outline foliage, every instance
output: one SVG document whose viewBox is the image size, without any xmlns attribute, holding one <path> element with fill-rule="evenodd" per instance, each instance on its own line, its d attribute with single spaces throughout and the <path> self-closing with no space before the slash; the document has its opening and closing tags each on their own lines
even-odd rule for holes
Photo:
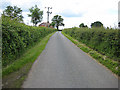
<svg viewBox="0 0 120 90">
<path fill-rule="evenodd" d="M 22 67 L 23 67 L 27 64 L 31 63 L 35 63 L 34 62 L 40 54 L 44 49 L 49 39 L 54 33 L 50 34 L 46 36 L 43 38 L 42 39 L 42 40 L 33 46 L 28 49 L 23 55 L 11 64 L 4 68 L 3 67 L 2 74 L 3 77 L 11 73 L 20 70 L 18 69 L 22 69 Z M 23 73 L 25 73 L 24 71 Z"/>
<path fill-rule="evenodd" d="M 82 23 L 78 26 L 81 28 L 88 27 L 87 25 L 84 25 L 84 23 Z"/>
<path fill-rule="evenodd" d="M 120 23 L 119 21 L 118 26 L 120 29 Z"/>
<path fill-rule="evenodd" d="M 39 42 L 35 45 L 27 50 L 23 55 L 14 62 L 6 67 L 2 69 L 2 82 L 3 80 L 2 84 L 2 88 L 21 88 L 23 83 L 27 76 L 30 70 L 32 65 L 35 61 L 45 48 L 46 45 L 49 39 L 55 32 L 51 34 L 50 34 L 45 37 Z M 9 84 L 6 84 L 7 83 Z"/>
<path fill-rule="evenodd" d="M 5 10 L 3 11 L 3 15 L 11 18 L 12 19 L 18 20 L 19 21 L 23 21 L 22 11 L 21 8 L 19 8 L 16 6 L 11 7 L 13 6 L 7 6 Z"/>
<path fill-rule="evenodd" d="M 51 25 L 54 29 L 55 27 L 55 22 L 53 22 L 48 26 L 50 27 Z"/>
<path fill-rule="evenodd" d="M 119 68 L 118 64 L 119 66 L 119 62 L 117 61 L 115 61 L 109 58 L 104 55 L 101 54 L 94 50 L 90 48 L 84 44 L 75 39 L 68 35 L 63 32 L 61 33 L 65 36 L 75 44 L 82 50 L 87 53 L 87 54 L 91 56 L 100 63 L 107 67 L 109 69 L 114 73 L 119 76 L 120 76 Z"/>
<path fill-rule="evenodd" d="M 31 14 L 28 14 L 29 17 L 31 17 L 31 22 L 34 23 L 32 24 L 36 26 L 38 23 L 42 21 L 43 17 L 43 11 L 40 11 L 40 10 L 37 6 L 36 4 L 35 7 L 30 8 L 29 10 Z"/>
<path fill-rule="evenodd" d="M 120 34 L 119 30 L 112 30 L 101 28 L 94 28 L 90 29 L 84 28 L 86 29 L 80 28 L 69 28 L 71 29 L 67 29 L 63 30 L 63 32 L 78 40 L 78 41 L 83 43 L 90 47 L 91 48 L 97 51 L 102 54 L 107 56 L 115 60 L 120 60 L 120 49 L 119 51 L 120 45 L 119 46 L 120 40 Z"/>
<path fill-rule="evenodd" d="M 59 26 L 64 26 L 63 20 L 64 20 L 61 16 L 57 15 L 55 15 L 52 19 L 52 24 L 50 25 L 57 27 L 57 30 L 59 30 Z"/>
<path fill-rule="evenodd" d="M 2 63 L 4 63 L 1 65 L 6 66 L 11 63 L 22 55 L 28 48 L 32 46 L 44 37 L 50 33 L 54 32 L 55 30 L 50 28 L 40 27 L 38 27 L 28 26 L 22 23 L 18 23 L 18 22 L 7 17 L 2 17 L 2 21 L 3 19 L 2 24 L 2 61 L 3 59 Z"/>
<path fill-rule="evenodd" d="M 92 22 L 91 27 L 103 27 L 103 24 L 99 21 L 97 21 L 93 23 Z"/>
</svg>

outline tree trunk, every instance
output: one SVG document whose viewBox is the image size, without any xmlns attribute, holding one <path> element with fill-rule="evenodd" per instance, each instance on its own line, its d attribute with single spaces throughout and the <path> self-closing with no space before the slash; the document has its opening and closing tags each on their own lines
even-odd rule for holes
<svg viewBox="0 0 120 90">
<path fill-rule="evenodd" d="M 59 26 L 57 26 L 57 30 L 59 30 Z"/>
</svg>

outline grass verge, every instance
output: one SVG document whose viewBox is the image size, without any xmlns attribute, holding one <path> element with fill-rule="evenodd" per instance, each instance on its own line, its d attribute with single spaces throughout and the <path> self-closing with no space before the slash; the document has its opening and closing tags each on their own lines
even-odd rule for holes
<svg viewBox="0 0 120 90">
<path fill-rule="evenodd" d="M 84 44 L 80 42 L 68 35 L 63 32 L 61 33 L 68 38 L 70 40 L 82 50 L 92 57 L 93 58 L 98 62 L 105 66 L 106 67 L 110 70 L 115 74 L 118 76 L 120 76 L 120 73 L 118 69 L 119 69 L 118 65 L 119 67 L 119 62 L 117 61 L 115 61 L 109 58 L 104 55 L 101 54 L 94 50 L 90 48 Z"/>
<path fill-rule="evenodd" d="M 20 88 L 23 82 L 27 76 L 28 73 L 32 65 L 37 58 L 45 48 L 46 45 L 49 39 L 55 32 L 51 34 L 50 34 L 42 39 L 42 40 L 33 47 L 28 50 L 23 56 L 10 65 L 5 68 L 3 68 L 2 73 L 3 81 L 2 79 L 3 86 L 1 87 L 6 88 Z"/>
</svg>

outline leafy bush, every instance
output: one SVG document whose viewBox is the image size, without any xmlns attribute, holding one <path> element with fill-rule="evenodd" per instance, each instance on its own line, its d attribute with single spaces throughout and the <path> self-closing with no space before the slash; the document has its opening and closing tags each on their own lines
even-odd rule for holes
<svg viewBox="0 0 120 90">
<path fill-rule="evenodd" d="M 91 48 L 97 51 L 102 54 L 107 56 L 115 60 L 120 60 L 120 49 L 119 51 L 120 45 L 119 46 L 120 42 L 120 34 L 119 30 L 108 29 L 100 28 L 94 28 L 90 29 L 86 28 L 71 28 L 63 30 L 63 32 L 69 35 L 75 39 L 76 39 L 80 42 L 84 43 L 85 44 Z"/>
<path fill-rule="evenodd" d="M 22 23 L 20 23 L 14 20 L 11 20 L 7 17 L 2 17 L 2 63 L 3 67 L 4 67 L 13 62 L 23 54 L 26 50 L 27 49 L 32 46 L 34 45 L 43 38 L 47 35 L 55 31 L 55 29 L 48 28 L 42 27 L 38 27 L 28 26 Z"/>
</svg>

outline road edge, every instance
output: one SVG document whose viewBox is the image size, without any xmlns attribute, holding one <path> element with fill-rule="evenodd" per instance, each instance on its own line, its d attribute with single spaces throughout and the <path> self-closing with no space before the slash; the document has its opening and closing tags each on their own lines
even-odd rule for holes
<svg viewBox="0 0 120 90">
<path fill-rule="evenodd" d="M 115 70 L 119 68 L 112 68 L 110 66 L 114 65 L 114 63 L 117 63 L 119 65 L 119 62 L 116 61 L 114 61 L 105 56 L 106 56 L 99 53 L 96 51 L 88 47 L 89 47 L 73 38 L 72 37 L 64 33 L 64 32 L 61 32 L 65 37 L 68 38 L 69 40 L 72 41 L 76 46 L 79 47 L 81 50 L 84 51 L 88 56 L 91 57 L 92 59 L 95 60 L 99 65 L 103 66 L 105 68 L 111 72 L 112 72 L 113 75 L 114 75 L 116 78 L 120 78 L 120 76 L 118 76 L 119 74 L 118 74 L 119 73 L 118 70 Z M 110 63 L 107 63 L 105 64 L 103 63 L 103 61 L 105 62 L 105 61 L 108 61 L 109 62 L 109 61 L 112 61 Z M 111 63 L 111 65 L 109 66 L 109 65 L 106 65 Z M 101 60 L 101 59 L 103 59 Z M 109 61 L 108 61 L 109 60 Z M 118 66 L 117 67 L 118 67 Z M 116 71 L 116 72 L 115 72 Z"/>
<path fill-rule="evenodd" d="M 35 59 L 31 61 L 33 62 L 29 62 L 23 66 L 23 67 L 16 71 L 7 75 L 2 78 L 3 80 L 2 79 L 3 83 L 2 81 L 2 87 L 3 89 L 12 88 L 21 88 L 22 85 L 24 81 L 27 77 L 30 70 L 33 64 L 36 60 L 37 57 L 38 59 L 38 57 L 42 52 L 45 48 L 50 38 L 55 32 L 54 32 L 50 34 L 45 37 L 37 44 L 39 47 L 43 47 L 39 49 L 42 49 L 38 51 L 40 51 L 38 55 L 34 58 L 32 59 Z M 37 48 L 35 47 L 36 45 L 30 49 Z M 45 44 L 40 44 L 43 43 Z M 30 56 L 29 58 L 31 58 Z"/>
</svg>

